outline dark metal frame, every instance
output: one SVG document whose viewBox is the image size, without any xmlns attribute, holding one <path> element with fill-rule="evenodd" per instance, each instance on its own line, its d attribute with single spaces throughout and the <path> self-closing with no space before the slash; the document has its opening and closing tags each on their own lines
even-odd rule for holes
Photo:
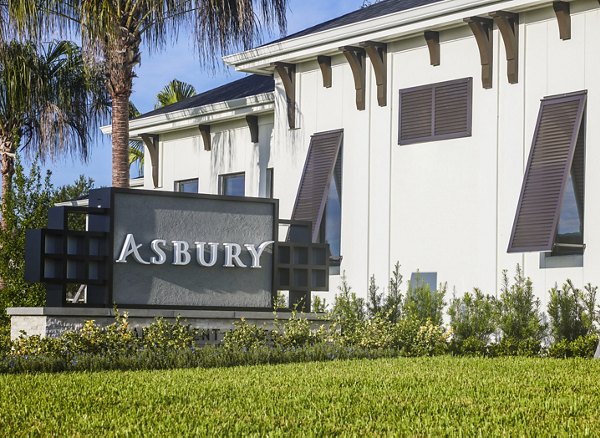
<svg viewBox="0 0 600 438">
<path fill-rule="evenodd" d="M 93 217 L 101 216 L 106 218 L 110 213 L 108 209 L 103 207 L 97 208 L 67 206 L 52 208 L 49 212 L 48 228 L 39 230 L 26 230 L 26 264 L 25 279 L 28 281 L 45 282 L 47 290 L 47 304 L 66 306 L 66 294 L 67 284 L 84 284 L 88 286 L 88 290 L 95 288 L 104 289 L 110 277 L 110 256 L 109 252 L 110 236 L 108 230 L 94 229 L 94 220 L 90 220 L 93 229 L 89 231 L 73 230 L 69 228 L 69 216 L 74 213 L 83 214 Z M 71 264 L 83 264 L 83 277 L 69 277 L 69 268 Z M 103 267 L 104 271 L 104 278 L 90 278 L 90 268 L 92 263 L 99 264 L 98 268 Z M 103 254 L 91 254 L 91 247 L 89 243 L 93 240 L 97 241 L 99 247 L 102 243 L 104 247 Z M 53 264 L 57 275 L 47 276 L 46 267 Z M 54 240 L 58 251 L 48 251 L 47 244 L 50 240 Z M 69 242 L 76 242 L 74 250 L 69 251 Z M 85 304 L 69 303 L 68 306 L 88 306 Z M 93 300 L 90 305 L 99 304 Z M 78 242 L 83 242 L 81 249 Z"/>
<path fill-rule="evenodd" d="M 473 78 L 470 77 L 419 86 L 407 88 L 399 90 L 398 130 L 398 145 L 405 145 L 458 138 L 469 137 L 472 135 L 473 82 Z M 458 131 L 454 133 L 437 135 L 435 133 L 435 123 L 436 109 L 435 90 L 442 87 L 466 82 L 467 86 L 467 129 L 464 131 Z M 431 104 L 432 108 L 431 119 L 431 135 L 427 136 L 419 137 L 408 139 L 402 139 L 402 102 L 403 94 L 420 90 L 431 90 Z"/>
</svg>

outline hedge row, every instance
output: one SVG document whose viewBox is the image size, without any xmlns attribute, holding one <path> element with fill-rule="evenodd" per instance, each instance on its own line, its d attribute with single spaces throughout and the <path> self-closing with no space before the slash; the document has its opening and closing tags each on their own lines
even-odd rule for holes
<svg viewBox="0 0 600 438">
<path fill-rule="evenodd" d="M 180 367 L 207 367 L 371 357 L 416 356 L 430 356 L 444 354 L 488 356 L 592 357 L 598 345 L 596 295 L 596 288 L 590 285 L 578 290 L 569 280 L 560 288 L 551 289 L 547 317 L 541 311 L 530 280 L 524 277 L 519 267 L 512 283 L 504 273 L 504 284 L 498 298 L 486 295 L 477 289 L 451 300 L 447 309 L 449 324 L 444 324 L 446 287 L 442 285 L 433 291 L 425 284 L 410 285 L 404 293 L 400 291 L 402 279 L 397 264 L 385 294 L 381 292 L 372 278 L 367 300 L 360 299 L 351 289 L 344 276 L 332 309 L 326 310 L 323 302 L 316 300 L 315 310 L 324 311 L 325 322 L 315 331 L 306 318 L 294 311 L 288 320 L 279 320 L 275 311 L 274 329 L 269 331 L 240 319 L 217 346 L 201 346 L 202 333 L 179 318 L 173 322 L 158 318 L 138 336 L 130 327 L 127 314 L 116 313 L 115 323 L 102 328 L 91 321 L 86 322 L 79 332 L 67 332 L 57 338 L 21 337 L 5 346 L 0 356 L 0 372 L 118 369 L 146 369 Z"/>
</svg>

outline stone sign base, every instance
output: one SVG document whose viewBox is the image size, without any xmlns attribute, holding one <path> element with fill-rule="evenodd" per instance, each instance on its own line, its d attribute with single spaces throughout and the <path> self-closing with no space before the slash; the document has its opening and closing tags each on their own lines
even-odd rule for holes
<svg viewBox="0 0 600 438">
<path fill-rule="evenodd" d="M 257 311 L 191 310 L 131 309 L 119 309 L 119 313 L 128 312 L 129 326 L 142 336 L 144 327 L 149 326 L 158 316 L 173 322 L 177 316 L 181 316 L 185 323 L 201 330 L 201 342 L 208 344 L 213 344 L 221 341 L 225 332 L 234 329 L 233 323 L 243 318 L 250 323 L 271 330 L 274 322 L 274 313 L 268 310 Z M 99 326 L 107 326 L 115 321 L 113 309 L 103 308 L 63 307 L 8 307 L 7 312 L 11 319 L 11 339 L 17 339 L 24 331 L 27 336 L 36 335 L 43 337 L 59 337 L 63 332 L 81 329 L 85 321 L 94 320 Z M 322 324 L 326 324 L 322 314 L 309 313 L 302 316 L 309 320 L 314 328 L 318 328 Z M 281 322 L 290 318 L 291 312 L 279 311 L 276 316 Z"/>
</svg>

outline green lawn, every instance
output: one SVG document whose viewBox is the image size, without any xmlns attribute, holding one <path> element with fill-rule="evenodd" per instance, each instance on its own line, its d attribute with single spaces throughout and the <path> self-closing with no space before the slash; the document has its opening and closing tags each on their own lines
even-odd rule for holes
<svg viewBox="0 0 600 438">
<path fill-rule="evenodd" d="M 26 375 L 0 375 L 0 430 L 3 436 L 26 435 L 152 435 L 156 436 L 245 434 L 270 435 L 376 434 L 433 435 L 596 435 L 600 429 L 600 361 L 586 360 L 519 359 L 484 359 L 438 357 L 346 361 L 221 369 L 193 369 L 162 371 L 75 373 Z"/>
</svg>

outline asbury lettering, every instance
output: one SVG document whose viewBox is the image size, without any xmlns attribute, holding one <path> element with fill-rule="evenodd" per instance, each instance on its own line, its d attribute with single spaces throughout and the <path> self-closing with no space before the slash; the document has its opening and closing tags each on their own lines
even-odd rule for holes
<svg viewBox="0 0 600 438">
<path fill-rule="evenodd" d="M 223 247 L 224 255 L 224 262 L 223 267 L 230 268 L 261 268 L 260 258 L 267 247 L 275 241 L 266 241 L 259 244 L 245 244 L 241 245 L 236 243 L 194 242 L 191 249 L 189 242 L 176 240 L 168 242 L 163 239 L 154 239 L 148 245 L 153 255 L 148 261 L 143 258 L 139 251 L 144 245 L 136 242 L 133 234 L 127 234 L 121 249 L 119 257 L 114 261 L 118 263 L 127 263 L 130 256 L 138 263 L 145 265 L 161 265 L 167 263 L 167 255 L 166 250 L 169 244 L 172 248 L 172 265 L 183 266 L 190 264 L 194 258 L 192 253 L 195 252 L 195 262 L 202 267 L 212 267 L 216 265 L 219 247 Z M 244 248 L 251 257 L 250 265 L 245 264 L 241 258 Z"/>
</svg>

